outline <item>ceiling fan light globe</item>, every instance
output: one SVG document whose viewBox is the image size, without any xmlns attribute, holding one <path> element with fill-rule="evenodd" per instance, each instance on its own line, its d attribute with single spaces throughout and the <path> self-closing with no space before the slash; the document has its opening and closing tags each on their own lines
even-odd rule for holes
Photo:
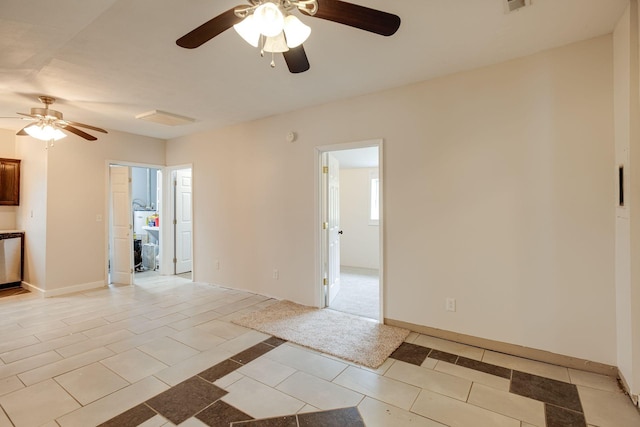
<svg viewBox="0 0 640 427">
<path fill-rule="evenodd" d="M 254 47 L 258 47 L 259 40 L 260 36 L 260 32 L 255 23 L 254 15 L 249 15 L 239 23 L 233 26 L 236 32 L 249 44 Z"/>
<path fill-rule="evenodd" d="M 59 129 L 55 127 L 48 124 L 35 123 L 25 128 L 25 132 L 34 138 L 44 141 L 58 140 L 67 136 Z"/>
<path fill-rule="evenodd" d="M 289 49 L 283 31 L 274 37 L 267 37 L 263 49 L 265 52 L 274 53 L 280 53 L 287 52 Z"/>
<path fill-rule="evenodd" d="M 259 32 L 267 37 L 274 37 L 283 31 L 284 23 L 284 17 L 280 9 L 276 4 L 269 2 L 265 2 L 256 8 L 253 14 L 254 18 L 253 20 Z"/>
<path fill-rule="evenodd" d="M 289 48 L 294 48 L 300 45 L 305 42 L 308 38 L 311 32 L 311 28 L 298 19 L 295 15 L 288 15 L 284 21 L 284 32 L 286 37 L 286 41 Z"/>
</svg>

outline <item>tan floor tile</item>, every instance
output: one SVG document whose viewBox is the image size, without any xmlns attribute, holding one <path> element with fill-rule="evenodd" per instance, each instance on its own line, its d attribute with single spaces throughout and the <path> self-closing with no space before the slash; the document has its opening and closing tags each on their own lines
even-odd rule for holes
<svg viewBox="0 0 640 427">
<path fill-rule="evenodd" d="M 220 344 L 224 343 L 226 340 L 222 338 L 206 332 L 190 327 L 189 328 L 173 334 L 170 337 L 184 344 L 201 351 L 208 350 L 215 347 Z"/>
<path fill-rule="evenodd" d="M 411 410 L 411 411 L 444 424 L 451 427 L 520 427 L 521 423 L 517 420 L 440 394 L 432 392 L 428 390 L 422 390 Z"/>
<path fill-rule="evenodd" d="M 480 383 L 502 391 L 508 391 L 510 386 L 510 380 L 505 378 L 457 365 L 452 364 L 442 361 L 438 361 L 438 362 L 434 369 L 439 372 L 447 373 L 451 375 L 469 380 L 475 383 Z"/>
<path fill-rule="evenodd" d="M 237 371 L 237 370 L 230 373 L 215 381 L 213 384 L 225 390 L 233 384 L 238 381 L 246 377 Z"/>
<path fill-rule="evenodd" d="M 9 363 L 49 351 L 72 344 L 87 340 L 87 337 L 82 334 L 72 334 L 64 337 L 25 347 L 5 353 L 0 356 L 5 363 Z"/>
<path fill-rule="evenodd" d="M 536 361 L 487 350 L 482 360 L 484 362 L 532 374 L 565 382 L 570 382 L 569 374 L 567 368 L 559 366 Z"/>
<path fill-rule="evenodd" d="M 168 389 L 167 385 L 153 377 L 149 377 L 118 391 L 57 419 L 58 424 L 62 427 L 79 427 L 96 426 L 133 407 Z"/>
<path fill-rule="evenodd" d="M 129 337 L 107 345 L 106 347 L 115 353 L 121 353 L 162 337 L 168 336 L 177 332 L 173 329 L 167 326 L 165 326 L 137 335 L 133 335 Z"/>
<path fill-rule="evenodd" d="M 213 348 L 185 360 L 172 366 L 161 370 L 155 373 L 154 376 L 160 379 L 164 382 L 172 386 L 176 385 L 189 378 L 227 359 L 233 355 L 232 353 L 218 348 Z"/>
<path fill-rule="evenodd" d="M 589 387 L 605 391 L 618 392 L 621 390 L 616 378 L 612 377 L 589 372 L 573 369 L 569 369 L 569 375 L 572 383 L 577 385 Z"/>
<path fill-rule="evenodd" d="M 21 382 L 17 376 L 12 376 L 0 380 L 0 396 L 7 394 L 25 387 L 23 383 Z"/>
<path fill-rule="evenodd" d="M 536 426 L 544 427 L 546 423 L 545 416 L 544 403 L 514 394 L 507 391 L 502 391 L 478 383 L 474 383 L 468 401 L 468 403 L 532 424 Z"/>
<path fill-rule="evenodd" d="M 47 352 L 8 364 L 0 366 L 0 379 L 16 375 L 27 371 L 33 369 L 50 364 L 62 359 L 62 357 L 54 351 Z"/>
<path fill-rule="evenodd" d="M 243 351 L 271 337 L 272 336 L 253 330 L 246 330 L 244 333 L 223 343 L 217 346 L 219 348 L 231 352 L 235 354 Z"/>
<path fill-rule="evenodd" d="M 222 397 L 223 401 L 246 413 L 255 418 L 268 418 L 296 413 L 305 405 L 305 403 L 286 394 L 258 382 L 252 379 L 246 377 L 227 387 L 228 394 Z"/>
<path fill-rule="evenodd" d="M 16 427 L 27 426 L 25 427 L 39 426 L 51 420 L 80 408 L 80 406 L 62 387 L 52 380 L 47 380 L 34 385 L 0 397 L 0 404 Z"/>
<path fill-rule="evenodd" d="M 183 360 L 200 353 L 199 351 L 180 342 L 168 337 L 163 337 L 137 347 L 140 350 L 159 360 L 169 366 L 171 366 Z"/>
<path fill-rule="evenodd" d="M 281 345 L 263 356 L 279 363 L 310 374 L 326 380 L 332 380 L 349 365 L 331 358 L 325 357 L 315 352 L 287 344 Z"/>
<path fill-rule="evenodd" d="M 411 385 L 443 394 L 462 401 L 466 401 L 472 384 L 470 380 L 424 368 L 400 361 L 396 361 L 387 372 L 385 376 Z"/>
<path fill-rule="evenodd" d="M 414 344 L 454 354 L 476 360 L 482 360 L 484 349 L 450 341 L 445 340 L 438 338 L 425 335 L 419 334 L 413 342 Z"/>
<path fill-rule="evenodd" d="M 100 363 L 95 363 L 72 371 L 54 378 L 62 387 L 84 406 L 111 393 L 123 388 L 129 385 L 129 383 Z"/>
<path fill-rule="evenodd" d="M 195 327 L 195 328 L 228 340 L 235 338 L 249 331 L 250 329 L 237 325 L 227 322 L 215 319 L 199 325 Z"/>
<path fill-rule="evenodd" d="M 265 357 L 261 357 L 239 368 L 237 372 L 243 375 L 245 375 L 269 386 L 274 387 L 276 386 L 296 372 L 296 370 L 288 366 L 279 363 Z"/>
<path fill-rule="evenodd" d="M 110 344 L 132 337 L 134 334 L 126 330 L 120 330 L 115 332 L 93 338 L 71 345 L 57 349 L 56 352 L 60 354 L 64 357 L 70 357 L 79 354 L 84 353 L 97 348 L 104 347 Z"/>
<path fill-rule="evenodd" d="M 101 362 L 107 367 L 131 383 L 134 383 L 140 380 L 167 368 L 167 365 L 152 357 L 136 349 L 133 349 L 128 351 L 106 359 Z"/>
<path fill-rule="evenodd" d="M 610 392 L 595 389 L 588 387 L 578 386 L 578 390 L 587 423 L 602 427 L 636 427 L 640 425 L 640 413 L 628 397 L 622 391 Z"/>
<path fill-rule="evenodd" d="M 22 382 L 29 385 L 60 375 L 78 368 L 98 361 L 113 355 L 113 352 L 105 348 L 99 348 L 72 357 L 60 360 L 55 362 L 26 372 L 18 375 Z"/>
<path fill-rule="evenodd" d="M 304 402 L 312 405 L 323 410 L 342 408 L 356 406 L 362 400 L 364 396 L 351 390 L 338 385 L 303 372 L 297 372 L 289 377 L 275 388 Z"/>
<path fill-rule="evenodd" d="M 386 427 L 390 426 L 397 427 L 448 427 L 443 424 L 437 422 L 408 411 L 384 403 L 366 396 L 366 398 L 358 405 L 358 409 L 362 417 L 364 422 L 367 427 Z"/>
<path fill-rule="evenodd" d="M 386 403 L 408 410 L 413 403 L 420 390 L 418 387 L 364 370 L 354 367 L 349 367 L 334 380 L 335 383 L 365 395 L 369 396 Z M 390 369 L 393 369 L 394 364 Z"/>
</svg>

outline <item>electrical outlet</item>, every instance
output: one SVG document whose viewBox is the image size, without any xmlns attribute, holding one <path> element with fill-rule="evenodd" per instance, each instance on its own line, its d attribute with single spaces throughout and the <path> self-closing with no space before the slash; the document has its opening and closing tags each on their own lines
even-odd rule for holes
<svg viewBox="0 0 640 427">
<path fill-rule="evenodd" d="M 277 280 L 279 277 L 279 273 L 278 269 L 273 269 L 273 273 L 272 277 Z"/>
<path fill-rule="evenodd" d="M 456 302 L 455 298 L 447 297 L 445 301 L 445 307 L 446 311 L 455 312 L 456 310 Z"/>
</svg>

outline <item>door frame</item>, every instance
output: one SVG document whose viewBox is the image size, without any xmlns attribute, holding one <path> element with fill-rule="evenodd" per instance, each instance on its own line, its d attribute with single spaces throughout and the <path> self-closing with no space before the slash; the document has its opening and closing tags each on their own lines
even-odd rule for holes
<svg viewBox="0 0 640 427">
<path fill-rule="evenodd" d="M 194 177 L 194 171 L 193 164 L 185 164 L 181 165 L 169 166 L 163 168 L 163 200 L 167 200 L 162 209 L 164 214 L 168 221 L 161 222 L 161 231 L 164 230 L 167 236 L 172 238 L 164 240 L 166 249 L 161 256 L 161 271 L 172 271 L 171 275 L 175 275 L 175 265 L 173 262 L 175 251 L 175 227 L 173 223 L 175 219 L 175 193 L 172 180 L 174 174 L 177 170 L 186 169 L 191 169 L 192 185 L 191 209 L 192 217 L 192 236 L 191 243 L 192 265 L 191 276 L 193 281 L 195 273 L 195 255 L 194 250 L 195 230 L 195 218 Z"/>
<path fill-rule="evenodd" d="M 162 171 L 163 178 L 162 187 L 163 185 L 163 200 L 165 196 L 165 183 L 166 167 L 162 165 L 125 161 L 107 159 L 105 163 L 105 205 L 107 208 L 105 214 L 106 221 L 105 221 L 105 246 L 104 283 L 109 284 L 109 271 L 110 253 L 109 249 L 111 229 L 109 218 L 110 206 L 110 165 L 133 167 L 157 169 Z M 163 243 L 163 231 L 166 225 L 166 221 L 162 222 L 159 232 L 159 240 Z M 163 203 L 160 211 L 161 219 L 166 213 L 166 203 Z M 168 267 L 161 262 L 160 270 L 162 275 L 163 270 Z M 161 261 L 164 256 L 161 245 L 160 249 Z M 133 268 L 133 256 L 131 260 L 132 265 L 129 267 Z M 130 205 L 131 216 L 133 217 L 133 213 Z M 136 283 L 133 279 L 131 283 Z"/>
<path fill-rule="evenodd" d="M 360 141 L 319 146 L 315 146 L 315 171 L 314 175 L 315 195 L 315 213 L 314 224 L 315 230 L 314 235 L 315 245 L 315 280 L 313 280 L 315 305 L 320 308 L 326 307 L 325 302 L 323 284 L 323 264 L 325 255 L 324 238 L 323 240 L 324 231 L 322 227 L 323 215 L 326 204 L 323 195 L 323 180 L 322 161 L 323 153 L 328 152 L 374 147 L 378 147 L 378 167 L 380 184 L 379 191 L 380 214 L 379 225 L 379 293 L 379 323 L 384 323 L 384 245 L 384 196 L 383 139 L 373 139 Z"/>
</svg>

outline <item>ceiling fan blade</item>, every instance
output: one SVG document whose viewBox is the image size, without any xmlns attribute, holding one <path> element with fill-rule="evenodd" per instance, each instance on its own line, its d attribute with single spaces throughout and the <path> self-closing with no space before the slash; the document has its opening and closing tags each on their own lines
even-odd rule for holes
<svg viewBox="0 0 640 427">
<path fill-rule="evenodd" d="M 24 130 L 30 125 L 28 125 L 26 126 L 16 133 L 17 136 L 26 136 L 29 134 Z"/>
<path fill-rule="evenodd" d="M 85 139 L 90 141 L 94 141 L 98 139 L 97 138 L 81 130 L 69 125 L 68 125 L 61 129 L 63 129 L 75 134 Z"/>
<path fill-rule="evenodd" d="M 242 21 L 243 18 L 238 17 L 234 12 L 236 8 L 242 6 L 236 6 L 208 21 L 198 27 L 180 38 L 176 42 L 177 45 L 181 47 L 191 49 L 196 48 L 230 28 L 234 25 Z"/>
<path fill-rule="evenodd" d="M 309 62 L 304 49 L 302 45 L 298 46 L 299 47 L 292 48 L 287 51 L 283 53 L 284 58 L 291 73 L 301 73 L 309 70 L 310 66 Z"/>
<path fill-rule="evenodd" d="M 36 119 L 37 117 L 30 114 L 23 113 L 17 112 L 16 114 L 27 117 L 32 119 Z"/>
<path fill-rule="evenodd" d="M 385 36 L 393 35 L 398 29 L 401 21 L 399 16 L 389 13 L 350 3 L 338 0 L 317 0 L 318 5 L 318 9 L 315 15 L 309 15 L 319 18 L 339 23 Z M 309 14 L 303 9 L 299 9 L 304 13 Z"/>
<path fill-rule="evenodd" d="M 106 134 L 109 133 L 105 130 L 100 128 L 85 124 L 77 122 L 65 120 L 65 121 L 68 125 L 72 125 L 77 127 L 81 127 L 101 132 Z"/>
</svg>

